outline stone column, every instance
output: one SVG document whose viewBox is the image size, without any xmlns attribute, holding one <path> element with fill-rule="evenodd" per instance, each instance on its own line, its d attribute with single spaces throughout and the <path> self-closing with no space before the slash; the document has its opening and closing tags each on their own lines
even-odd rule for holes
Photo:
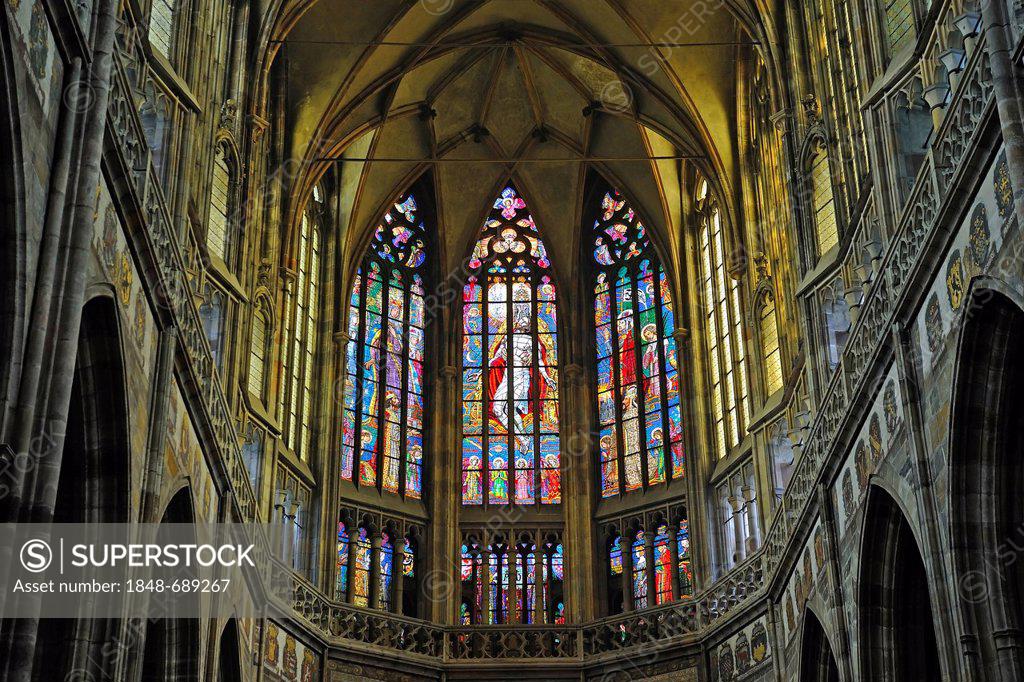
<svg viewBox="0 0 1024 682">
<path fill-rule="evenodd" d="M 534 622 L 539 624 L 544 622 L 544 576 L 543 533 L 539 531 L 535 533 L 534 543 L 535 547 L 534 576 Z"/>
<path fill-rule="evenodd" d="M 382 536 L 380 531 L 375 530 L 370 537 L 371 545 L 370 579 L 369 602 L 370 608 L 381 609 L 381 558 Z"/>
<path fill-rule="evenodd" d="M 425 498 L 428 502 L 432 518 L 445 521 L 431 524 L 427 532 L 426 543 L 421 542 L 422 556 L 429 556 L 428 578 L 421 581 L 422 589 L 431 591 L 426 595 L 427 609 L 422 616 L 439 623 L 454 624 L 458 622 L 460 600 L 449 597 L 459 594 L 459 572 L 460 568 L 459 549 L 461 544 L 458 523 L 460 507 L 460 461 L 459 422 L 458 407 L 461 403 L 459 392 L 459 372 L 455 366 L 445 366 L 440 369 L 433 404 L 440 406 L 435 412 L 435 427 L 431 436 L 435 455 L 427 461 L 432 478 L 428 488 L 434 492 Z"/>
<path fill-rule="evenodd" d="M 355 601 L 355 576 L 357 556 L 358 526 L 351 526 L 347 524 L 346 529 L 349 537 L 348 552 L 348 574 L 346 590 L 346 602 L 353 605 Z"/>
<path fill-rule="evenodd" d="M 674 527 L 670 524 L 668 525 L 669 543 L 669 552 L 671 567 L 671 587 L 672 593 L 671 597 L 673 601 L 683 598 L 681 588 L 680 571 L 679 567 L 680 561 L 678 550 L 678 525 Z"/>
<path fill-rule="evenodd" d="M 488 624 L 491 609 L 490 598 L 490 562 L 491 554 L 489 540 L 484 540 L 481 549 L 481 575 L 482 577 L 480 585 L 481 592 L 480 599 L 481 607 L 480 624 Z"/>
<path fill-rule="evenodd" d="M 757 530 L 755 498 L 755 491 L 750 485 L 744 485 L 742 489 L 743 502 L 747 510 L 747 521 L 745 545 L 745 552 L 746 556 L 753 554 L 757 549 Z"/>
<path fill-rule="evenodd" d="M 656 594 L 657 588 L 656 583 L 654 553 L 654 539 L 655 535 L 652 531 L 648 530 L 644 532 L 644 550 L 646 565 L 647 601 L 648 607 L 656 605 L 657 601 Z"/>
<path fill-rule="evenodd" d="M 506 550 L 506 558 L 509 576 L 508 595 L 507 602 L 509 606 L 505 618 L 506 622 L 511 624 L 518 622 L 518 582 L 517 578 L 518 574 L 517 566 L 518 556 L 518 550 L 515 542 L 508 542 Z"/>
<path fill-rule="evenodd" d="M 391 603 L 391 612 L 401 615 L 403 612 L 402 607 L 402 603 L 404 591 L 404 579 L 403 568 L 407 542 L 405 536 L 400 536 L 393 542 L 393 569 Z"/>
<path fill-rule="evenodd" d="M 744 547 L 744 531 L 741 519 L 739 513 L 741 506 L 740 499 L 734 495 L 729 495 L 728 502 L 733 512 L 733 520 L 732 518 L 735 540 L 735 548 L 736 556 L 732 557 L 733 563 L 737 564 L 741 562 L 745 556 Z"/>
<path fill-rule="evenodd" d="M 634 607 L 634 600 L 632 586 L 633 561 L 632 552 L 632 543 L 628 531 L 620 537 L 620 546 L 622 551 L 623 609 L 624 612 L 631 612 Z"/>
</svg>

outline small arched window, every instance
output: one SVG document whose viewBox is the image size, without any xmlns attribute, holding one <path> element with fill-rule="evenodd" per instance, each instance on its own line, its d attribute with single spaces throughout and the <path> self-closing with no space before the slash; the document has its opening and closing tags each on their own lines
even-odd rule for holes
<svg viewBox="0 0 1024 682">
<path fill-rule="evenodd" d="M 811 193 L 811 206 L 813 215 L 816 256 L 820 258 L 839 243 L 839 235 L 835 207 L 834 194 L 828 149 L 823 140 L 817 139 L 809 161 L 809 177 Z"/>
<path fill-rule="evenodd" d="M 173 57 L 173 51 L 175 32 L 175 19 L 177 0 L 153 0 L 150 13 L 148 32 L 149 41 L 160 53 L 169 58 Z"/>
<path fill-rule="evenodd" d="M 647 558 L 645 548 L 645 532 L 641 530 L 636 533 L 635 538 L 631 544 L 633 581 L 632 580 L 633 604 L 635 610 L 645 609 L 649 606 L 648 581 L 647 575 L 648 569 Z"/>
<path fill-rule="evenodd" d="M 232 261 L 232 256 L 234 244 L 232 223 L 232 199 L 234 183 L 233 170 L 226 145 L 220 143 L 216 148 L 211 185 L 210 210 L 207 234 L 207 246 L 209 253 L 230 266 Z"/>
<path fill-rule="evenodd" d="M 287 345 L 283 351 L 283 384 L 287 390 L 282 391 L 285 442 L 300 458 L 309 459 L 315 394 L 315 360 L 318 343 L 318 323 L 321 239 L 318 217 L 306 209 L 301 217 L 299 238 L 297 245 L 295 278 L 285 292 L 285 326 L 283 336 Z"/>
<path fill-rule="evenodd" d="M 759 326 L 764 374 L 765 390 L 765 396 L 771 396 L 783 388 L 784 379 L 782 365 L 777 316 L 774 296 L 769 292 L 764 295 L 759 314 Z"/>
<path fill-rule="evenodd" d="M 268 326 L 267 315 L 262 309 L 258 308 L 253 315 L 250 342 L 248 382 L 247 380 L 249 393 L 256 398 L 263 399 L 265 386 L 265 367 L 268 344 Z"/>
<path fill-rule="evenodd" d="M 743 440 L 750 412 L 748 366 L 744 338 L 741 282 L 726 271 L 726 239 L 719 207 L 710 193 L 705 179 L 699 178 L 696 195 L 699 224 L 699 236 L 702 309 L 705 325 L 713 434 L 717 457 L 724 457 Z"/>
</svg>

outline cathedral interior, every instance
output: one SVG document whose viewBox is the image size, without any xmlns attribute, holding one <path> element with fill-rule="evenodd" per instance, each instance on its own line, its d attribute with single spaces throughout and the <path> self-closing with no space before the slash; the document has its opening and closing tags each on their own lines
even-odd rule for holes
<svg viewBox="0 0 1024 682">
<path fill-rule="evenodd" d="M 1024 385 L 1024 193 L 1024 1 L 1005 0 L 3 0 L 0 39 L 0 511 L 4 523 L 259 523 L 279 530 L 264 546 L 287 589 L 275 614 L 254 615 L 240 602 L 198 618 L 9 618 L 0 623 L 0 679 L 18 681 L 677 680 L 681 681 L 1024 680 L 1024 401 L 1014 407 L 1007 391 Z"/>
</svg>

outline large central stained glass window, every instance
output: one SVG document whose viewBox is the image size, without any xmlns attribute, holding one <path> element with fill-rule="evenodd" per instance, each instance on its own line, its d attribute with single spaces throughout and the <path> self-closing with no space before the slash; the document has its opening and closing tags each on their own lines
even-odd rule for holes
<svg viewBox="0 0 1024 682">
<path fill-rule="evenodd" d="M 423 459 L 424 369 L 425 335 L 424 285 L 427 239 L 424 224 L 417 216 L 418 208 L 414 197 L 410 193 L 389 210 L 378 227 L 355 280 L 350 300 L 343 417 L 341 477 L 358 485 L 416 498 L 421 496 Z"/>
<path fill-rule="evenodd" d="M 462 453 L 463 503 L 467 505 L 552 504 L 561 503 L 559 430 L 556 291 L 545 246 L 525 201 L 510 184 L 495 201 L 469 262 L 471 272 L 463 291 L 463 438 Z"/>
<path fill-rule="evenodd" d="M 685 469 L 680 400 L 678 360 L 670 283 L 638 216 L 616 190 L 605 193 L 594 226 L 592 246 L 595 265 L 595 315 L 600 464 L 602 496 L 607 498 L 684 477 Z"/>
</svg>

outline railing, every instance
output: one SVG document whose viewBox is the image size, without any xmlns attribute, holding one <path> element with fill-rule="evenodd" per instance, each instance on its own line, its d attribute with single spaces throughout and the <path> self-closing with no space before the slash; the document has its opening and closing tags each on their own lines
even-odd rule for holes
<svg viewBox="0 0 1024 682">
<path fill-rule="evenodd" d="M 115 52 L 108 120 L 108 133 L 121 155 L 124 166 L 131 174 L 131 185 L 145 220 L 144 238 L 148 243 L 156 268 L 151 274 L 155 303 L 171 317 L 171 323 L 179 330 L 179 339 L 187 357 L 192 389 L 203 398 L 196 405 L 209 428 L 216 461 L 220 461 L 230 482 L 241 520 L 256 521 L 259 512 L 253 488 L 240 448 L 238 435 L 204 329 L 194 303 L 197 292 L 193 290 L 181 248 L 159 180 L 154 172 L 149 148 L 138 112 L 136 95 L 151 78 L 137 41 L 123 35 Z"/>
<path fill-rule="evenodd" d="M 811 427 L 810 435 L 765 541 L 766 572 L 774 575 L 793 536 L 798 521 L 805 512 L 827 456 L 838 456 L 835 437 L 854 399 L 872 389 L 868 380 L 873 358 L 883 347 L 899 302 L 907 295 L 913 272 L 920 262 L 935 225 L 943 194 L 972 145 L 993 92 L 988 53 L 983 40 L 976 46 L 948 106 L 935 143 L 927 157 L 908 202 L 900 217 L 897 229 L 845 347 L 841 363 L 834 374 Z"/>
<path fill-rule="evenodd" d="M 292 574 L 290 610 L 327 640 L 339 646 L 363 645 L 455 663 L 480 660 L 582 661 L 586 658 L 610 654 L 633 653 L 693 642 L 698 634 L 712 627 L 742 604 L 761 594 L 764 587 L 763 554 L 758 553 L 736 567 L 698 596 L 660 606 L 605 618 L 582 625 L 522 625 L 440 626 L 429 622 L 328 600 L 324 594 L 303 578 Z"/>
</svg>

